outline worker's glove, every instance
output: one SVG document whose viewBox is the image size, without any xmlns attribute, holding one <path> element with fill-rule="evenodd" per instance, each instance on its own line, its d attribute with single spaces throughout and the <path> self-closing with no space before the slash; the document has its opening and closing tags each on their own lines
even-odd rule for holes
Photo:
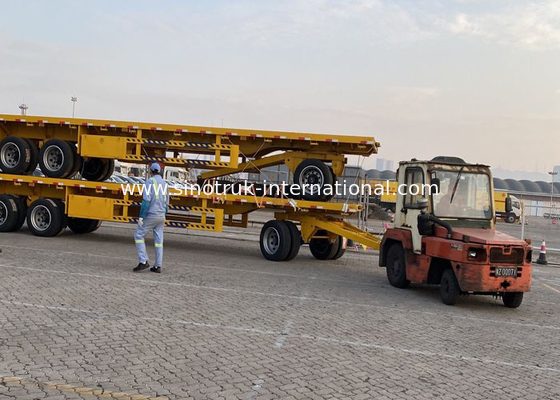
<svg viewBox="0 0 560 400">
<path fill-rule="evenodd" d="M 144 220 L 143 218 L 139 218 L 138 221 L 138 226 L 142 227 L 143 225 L 143 220 Z"/>
</svg>

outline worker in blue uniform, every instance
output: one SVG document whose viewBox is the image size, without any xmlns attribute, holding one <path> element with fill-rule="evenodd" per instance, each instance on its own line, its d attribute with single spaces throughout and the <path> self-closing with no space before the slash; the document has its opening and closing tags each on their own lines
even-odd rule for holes
<svg viewBox="0 0 560 400">
<path fill-rule="evenodd" d="M 167 210 L 168 212 L 169 198 L 168 187 L 161 175 L 161 168 L 159 164 L 153 163 L 150 167 L 151 178 L 146 181 L 138 223 L 134 237 L 138 254 L 139 262 L 138 266 L 133 269 L 134 272 L 139 272 L 148 268 L 153 272 L 161 274 L 163 257 L 163 234 Z M 153 231 L 156 258 L 154 266 L 150 268 L 148 256 L 145 243 L 145 236 L 151 231 Z"/>
</svg>

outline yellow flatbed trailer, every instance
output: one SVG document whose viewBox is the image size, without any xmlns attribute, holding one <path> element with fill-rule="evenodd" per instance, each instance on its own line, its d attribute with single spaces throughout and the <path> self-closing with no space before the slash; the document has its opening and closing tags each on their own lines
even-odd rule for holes
<svg viewBox="0 0 560 400">
<path fill-rule="evenodd" d="M 253 194 L 240 195 L 236 194 L 210 195 L 170 188 L 170 205 L 166 224 L 170 227 L 220 232 L 224 226 L 248 227 L 248 213 L 263 208 L 275 210 L 275 219 L 264 224 L 260 238 L 260 246 L 265 258 L 275 261 L 285 261 L 295 257 L 302 242 L 309 243 L 313 255 L 320 259 L 337 259 L 344 253 L 343 242 L 344 237 L 374 248 L 379 248 L 380 238 L 361 230 L 346 222 L 343 218 L 361 211 L 361 205 L 288 199 L 284 197 L 258 197 Z M 126 186 L 117 183 L 95 182 L 73 179 L 61 179 L 23 175 L 0 174 L 0 232 L 18 230 L 25 221 L 33 234 L 46 237 L 59 235 L 67 226 L 76 233 L 90 233 L 97 229 L 102 221 L 126 223 L 137 223 L 142 199 L 139 186 L 130 185 L 135 191 L 127 190 Z M 299 223 L 299 229 L 292 221 Z"/>
<path fill-rule="evenodd" d="M 172 195 L 167 224 L 172 227 L 220 231 L 224 225 L 247 227 L 249 213 L 260 208 L 275 209 L 275 219 L 266 223 L 261 232 L 261 250 L 265 258 L 276 261 L 293 259 L 302 242 L 309 243 L 312 253 L 319 259 L 336 259 L 344 253 L 342 237 L 373 247 L 379 247 L 379 239 L 345 222 L 343 218 L 359 211 L 360 206 L 325 202 L 333 196 L 322 190 L 336 182 L 336 177 L 342 175 L 347 155 L 368 156 L 377 152 L 379 145 L 373 137 L 300 133 L 117 121 L 0 114 L 0 205 L 0 231 L 18 230 L 25 220 L 33 233 L 40 236 L 55 236 L 68 226 L 76 233 L 91 232 L 98 228 L 101 221 L 136 223 L 142 199 L 140 194 L 124 193 L 120 184 L 104 183 L 113 173 L 115 160 L 136 163 L 153 163 L 203 170 L 198 179 L 203 182 L 214 181 L 218 178 L 242 172 L 259 172 L 262 168 L 284 164 L 293 172 L 293 184 L 300 186 L 302 200 L 254 195 L 196 195 L 184 193 Z M 31 176 L 38 164 L 46 178 Z M 305 184 L 321 188 L 305 192 Z M 84 180 L 70 179 L 80 175 Z M 300 230 L 293 222 L 300 223 Z"/>
<path fill-rule="evenodd" d="M 377 152 L 379 143 L 372 137 L 239 129 L 103 120 L 0 114 L 0 170 L 15 174 L 28 174 L 38 162 L 44 175 L 55 178 L 70 178 L 80 171 L 86 180 L 102 181 L 112 174 L 113 167 L 109 164 L 117 160 L 122 162 L 143 163 L 157 162 L 166 165 L 207 170 L 199 177 L 204 180 L 244 172 L 256 172 L 265 167 L 285 164 L 298 179 L 305 183 L 307 177 L 297 168 L 306 160 L 313 160 L 313 164 L 320 166 L 314 172 L 308 169 L 308 177 L 324 175 L 323 180 L 327 183 L 343 173 L 346 155 L 368 156 Z"/>
</svg>

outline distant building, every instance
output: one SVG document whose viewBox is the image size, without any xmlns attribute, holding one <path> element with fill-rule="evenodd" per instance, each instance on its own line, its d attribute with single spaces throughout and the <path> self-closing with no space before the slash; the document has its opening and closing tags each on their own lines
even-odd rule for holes
<svg viewBox="0 0 560 400">
<path fill-rule="evenodd" d="M 376 161 L 376 169 L 381 171 L 386 170 L 394 171 L 394 161 L 380 158 L 379 157 Z"/>
<path fill-rule="evenodd" d="M 553 182 L 560 182 L 560 165 L 558 165 L 553 167 L 553 172 L 557 174 L 553 175 Z"/>
</svg>

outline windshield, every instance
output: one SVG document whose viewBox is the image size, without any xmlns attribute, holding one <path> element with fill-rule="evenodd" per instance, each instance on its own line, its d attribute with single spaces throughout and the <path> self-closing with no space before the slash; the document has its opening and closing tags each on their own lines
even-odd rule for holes
<svg viewBox="0 0 560 400">
<path fill-rule="evenodd" d="M 490 182 L 488 174 L 467 172 L 461 169 L 460 171 L 439 170 L 434 172 L 432 176 L 439 180 L 439 193 L 433 195 L 434 215 L 444 218 L 492 219 L 493 215 L 491 204 Z"/>
</svg>

